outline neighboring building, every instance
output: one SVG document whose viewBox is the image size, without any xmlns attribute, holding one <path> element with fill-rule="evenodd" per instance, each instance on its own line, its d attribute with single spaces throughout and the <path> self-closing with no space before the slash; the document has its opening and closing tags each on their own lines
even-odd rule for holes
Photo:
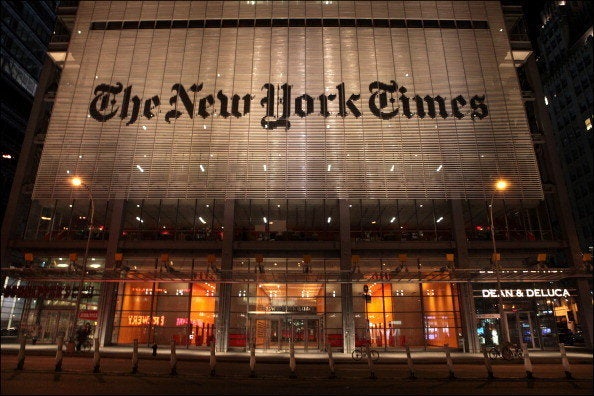
<svg viewBox="0 0 594 396">
<path fill-rule="evenodd" d="M 582 327 L 591 346 L 592 314 L 591 289 L 569 212 L 565 208 L 567 193 L 555 168 L 554 145 L 546 144 L 534 118 L 539 112 L 535 97 L 520 86 L 517 72 L 531 65 L 531 50 L 508 35 L 518 20 L 497 2 L 278 2 L 256 1 L 202 2 L 95 2 L 80 2 L 68 46 L 51 54 L 62 69 L 49 124 L 37 118 L 28 125 L 29 152 L 21 157 L 18 171 L 36 177 L 33 191 L 12 194 L 2 236 L 3 302 L 21 297 L 24 301 L 19 328 L 37 334 L 40 342 L 54 342 L 59 335 L 72 336 L 75 326 L 90 320 L 102 344 L 169 343 L 205 348 L 215 338 L 218 350 L 250 349 L 288 350 L 291 339 L 301 351 L 323 350 L 327 342 L 348 353 L 366 337 L 377 347 L 393 351 L 406 345 L 425 348 L 449 346 L 472 351 L 507 339 L 534 348 L 555 348 L 563 331 Z M 35 162 L 35 140 L 43 132 L 43 155 Z M 508 181 L 505 191 L 495 190 L 496 180 Z M 48 67 L 45 82 L 53 81 L 55 71 Z M 78 187 L 71 185 L 74 176 L 83 179 Z"/>
<path fill-rule="evenodd" d="M 588 1 L 549 1 L 542 14 L 542 25 L 537 39 L 540 49 L 540 60 L 541 72 L 549 113 L 554 131 L 555 141 L 563 169 L 580 243 L 583 250 L 592 252 L 594 245 L 594 134 L 593 125 L 594 93 L 593 38 L 593 24 L 594 4 Z"/>
<path fill-rule="evenodd" d="M 2 16 L 1 25 L 1 32 L 2 38 L 0 55 L 1 69 L 0 125 L 2 138 L 0 144 L 1 160 L 1 181 L 0 218 L 4 218 L 4 213 L 9 197 L 22 143 L 37 87 L 39 78 L 47 53 L 48 43 L 53 31 L 57 1 L 36 1 L 32 2 L 18 1 L 1 1 L 0 8 Z"/>
</svg>

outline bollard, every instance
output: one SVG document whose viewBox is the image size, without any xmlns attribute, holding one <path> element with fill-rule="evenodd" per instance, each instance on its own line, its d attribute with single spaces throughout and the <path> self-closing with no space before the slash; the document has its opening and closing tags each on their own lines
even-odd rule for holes
<svg viewBox="0 0 594 396">
<path fill-rule="evenodd" d="M 454 372 L 453 362 L 451 356 L 449 346 L 449 344 L 444 344 L 444 346 L 446 357 L 446 361 L 449 371 L 449 379 L 454 379 L 456 378 Z"/>
<path fill-rule="evenodd" d="M 157 352 L 158 346 L 155 342 L 152 346 L 152 356 L 155 357 L 157 356 Z"/>
<path fill-rule="evenodd" d="M 495 378 L 493 372 L 490 360 L 488 356 L 486 348 L 483 348 L 482 351 L 484 359 L 485 365 L 487 371 L 488 379 L 493 379 Z"/>
<path fill-rule="evenodd" d="M 416 379 L 415 373 L 414 370 L 413 362 L 410 351 L 410 348 L 407 344 L 406 348 L 407 362 L 409 370 L 409 379 Z"/>
<path fill-rule="evenodd" d="M 251 347 L 250 354 L 250 359 L 249 363 L 250 367 L 250 378 L 254 378 L 256 377 L 255 370 L 256 359 L 255 354 L 255 343 L 253 343 Z"/>
<path fill-rule="evenodd" d="M 295 372 L 296 365 L 295 356 L 294 344 L 292 339 L 291 338 L 290 345 L 290 359 L 289 364 L 291 372 L 290 376 L 288 377 L 293 378 L 297 378 L 297 376 Z"/>
<path fill-rule="evenodd" d="M 368 364 L 370 371 L 370 379 L 375 379 L 378 377 L 376 377 L 374 369 L 372 355 L 371 357 L 370 345 L 368 342 L 366 345 L 366 350 L 368 362 Z"/>
<path fill-rule="evenodd" d="M 526 378 L 531 379 L 533 379 L 533 367 L 530 359 L 529 354 L 526 343 L 521 343 L 522 347 L 524 359 L 524 365 L 526 373 Z"/>
<path fill-rule="evenodd" d="M 94 364 L 93 373 L 99 373 L 100 371 L 100 356 L 99 347 L 100 347 L 98 338 L 94 338 L 94 353 L 93 358 Z"/>
<path fill-rule="evenodd" d="M 138 339 L 134 339 L 133 342 L 132 364 L 132 374 L 136 374 L 138 371 Z"/>
<path fill-rule="evenodd" d="M 332 347 L 330 343 L 327 343 L 327 348 L 329 365 L 330 369 L 330 374 L 329 378 L 331 379 L 335 379 L 336 377 L 335 370 L 334 361 L 332 353 Z"/>
<path fill-rule="evenodd" d="M 175 342 L 173 339 L 171 342 L 171 347 L 170 368 L 170 375 L 174 376 L 177 375 L 177 364 L 176 347 Z"/>
<path fill-rule="evenodd" d="M 569 362 L 567 357 L 565 348 L 564 343 L 560 343 L 559 345 L 562 361 L 562 363 L 564 370 L 565 375 L 567 379 L 573 379 L 571 371 Z"/>
<path fill-rule="evenodd" d="M 17 366 L 16 369 L 19 370 L 23 370 L 25 359 L 25 358 L 26 336 L 25 338 L 24 336 L 20 338 L 20 347 L 17 360 L 18 360 Z"/>
<path fill-rule="evenodd" d="M 216 375 L 215 370 L 216 363 L 215 346 L 215 341 L 213 340 L 211 341 L 210 342 L 210 360 L 209 362 L 211 371 L 210 372 L 210 376 L 213 377 Z"/>
<path fill-rule="evenodd" d="M 63 336 L 59 336 L 57 342 L 57 351 L 55 361 L 55 371 L 58 372 L 62 372 L 63 348 L 64 340 Z"/>
</svg>

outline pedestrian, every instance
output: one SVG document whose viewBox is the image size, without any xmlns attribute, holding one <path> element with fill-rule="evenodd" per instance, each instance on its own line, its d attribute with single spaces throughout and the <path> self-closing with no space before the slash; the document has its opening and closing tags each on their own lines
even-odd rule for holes
<svg viewBox="0 0 594 396">
<path fill-rule="evenodd" d="M 82 347 L 87 341 L 91 331 L 91 326 L 89 322 L 88 322 L 81 326 L 77 329 L 76 336 L 76 351 L 81 351 Z"/>
</svg>

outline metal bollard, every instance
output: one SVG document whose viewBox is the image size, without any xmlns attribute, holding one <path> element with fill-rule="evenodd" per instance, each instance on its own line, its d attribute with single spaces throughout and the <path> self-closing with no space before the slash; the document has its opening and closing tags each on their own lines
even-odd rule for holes
<svg viewBox="0 0 594 396">
<path fill-rule="evenodd" d="M 210 342 L 210 360 L 209 362 L 211 371 L 210 372 L 210 376 L 213 377 L 216 375 L 215 370 L 216 363 L 215 346 L 215 342 L 214 340 Z"/>
<path fill-rule="evenodd" d="M 368 361 L 368 365 L 370 370 L 370 379 L 375 379 L 377 378 L 375 374 L 373 363 L 373 359 L 372 359 L 370 347 L 369 343 L 367 343 L 366 348 L 367 357 Z"/>
<path fill-rule="evenodd" d="M 569 362 L 567 357 L 564 343 L 560 343 L 559 345 L 562 361 L 562 363 L 564 370 L 565 375 L 567 379 L 573 379 L 571 371 Z"/>
<path fill-rule="evenodd" d="M 256 359 L 255 354 L 255 343 L 252 343 L 250 353 L 250 359 L 249 363 L 250 367 L 250 376 L 251 378 L 255 378 L 256 377 L 255 370 Z"/>
<path fill-rule="evenodd" d="M 295 372 L 296 365 L 295 354 L 294 344 L 292 339 L 291 338 L 290 345 L 290 357 L 289 366 L 291 371 L 290 378 L 297 378 L 297 376 Z"/>
<path fill-rule="evenodd" d="M 138 339 L 134 339 L 133 342 L 132 364 L 132 374 L 136 374 L 138 371 Z"/>
<path fill-rule="evenodd" d="M 177 364 L 176 347 L 175 342 L 173 339 L 171 342 L 171 347 L 170 368 L 170 375 L 177 375 Z"/>
<path fill-rule="evenodd" d="M 329 365 L 330 369 L 330 374 L 329 378 L 331 379 L 335 379 L 336 378 L 334 361 L 332 353 L 332 347 L 330 343 L 327 343 L 327 348 Z"/>
<path fill-rule="evenodd" d="M 415 373 L 414 370 L 413 361 L 411 355 L 410 348 L 407 344 L 406 348 L 407 362 L 409 370 L 409 379 L 416 379 Z"/>
<path fill-rule="evenodd" d="M 26 340 L 26 336 L 25 338 L 24 336 L 20 338 L 20 347 L 18 357 L 17 359 L 18 361 L 16 369 L 19 370 L 23 370 L 24 365 L 25 361 L 25 354 Z"/>
<path fill-rule="evenodd" d="M 94 338 L 94 353 L 93 358 L 94 364 L 93 373 L 99 373 L 100 371 L 100 357 L 99 346 L 100 348 L 99 340 L 98 338 Z"/>
<path fill-rule="evenodd" d="M 59 336 L 57 342 L 57 351 L 55 361 L 55 371 L 57 372 L 61 372 L 62 370 L 63 352 L 64 338 L 63 336 Z"/>
<path fill-rule="evenodd" d="M 488 356 L 486 348 L 483 348 L 482 351 L 484 359 L 485 365 L 487 371 L 488 379 L 493 379 L 495 378 L 493 372 L 493 370 L 491 364 L 490 359 Z"/>
<path fill-rule="evenodd" d="M 526 342 L 521 344 L 522 347 L 524 359 L 524 365 L 526 373 L 526 378 L 531 379 L 533 379 L 533 368 L 529 355 Z"/>
<path fill-rule="evenodd" d="M 449 371 L 449 379 L 455 379 L 456 377 L 455 378 L 453 363 L 450 352 L 449 344 L 444 344 L 444 346 L 446 357 L 446 361 Z"/>
</svg>

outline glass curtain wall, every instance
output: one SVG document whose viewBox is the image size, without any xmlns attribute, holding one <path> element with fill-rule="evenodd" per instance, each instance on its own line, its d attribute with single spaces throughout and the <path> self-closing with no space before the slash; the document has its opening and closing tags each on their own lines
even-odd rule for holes
<svg viewBox="0 0 594 396">
<path fill-rule="evenodd" d="M 33 201 L 30 206 L 27 224 L 24 234 L 24 239 L 31 240 L 59 241 L 64 240 L 86 240 L 88 236 L 90 219 L 90 202 L 87 198 L 69 201 L 65 200 L 45 201 Z M 98 200 L 94 201 L 95 209 L 93 219 L 93 228 L 91 238 L 95 240 L 108 239 L 109 224 L 111 216 L 111 207 L 108 201 Z"/>
<path fill-rule="evenodd" d="M 452 222 L 448 202 L 444 200 L 365 200 L 361 199 L 349 201 L 351 228 L 351 238 L 356 242 L 391 241 L 427 241 L 452 240 Z"/>
<path fill-rule="evenodd" d="M 169 344 L 171 340 L 175 340 L 177 345 L 201 347 L 206 347 L 213 338 L 215 321 L 218 303 L 217 287 L 214 283 L 204 282 L 189 283 L 181 282 L 130 282 L 120 285 L 118 296 L 112 339 L 113 344 L 130 344 L 136 339 L 142 344 Z"/>
<path fill-rule="evenodd" d="M 366 340 L 370 340 L 372 347 L 389 348 L 409 346 L 414 347 L 443 347 L 445 343 L 454 348 L 458 347 L 458 335 L 461 331 L 461 323 L 457 289 L 454 284 L 444 283 L 426 283 L 420 284 L 416 283 L 368 283 L 368 294 L 372 295 L 369 302 L 365 303 L 363 284 L 354 284 L 353 289 L 355 325 L 356 331 L 356 346 L 362 346 Z"/>
</svg>

